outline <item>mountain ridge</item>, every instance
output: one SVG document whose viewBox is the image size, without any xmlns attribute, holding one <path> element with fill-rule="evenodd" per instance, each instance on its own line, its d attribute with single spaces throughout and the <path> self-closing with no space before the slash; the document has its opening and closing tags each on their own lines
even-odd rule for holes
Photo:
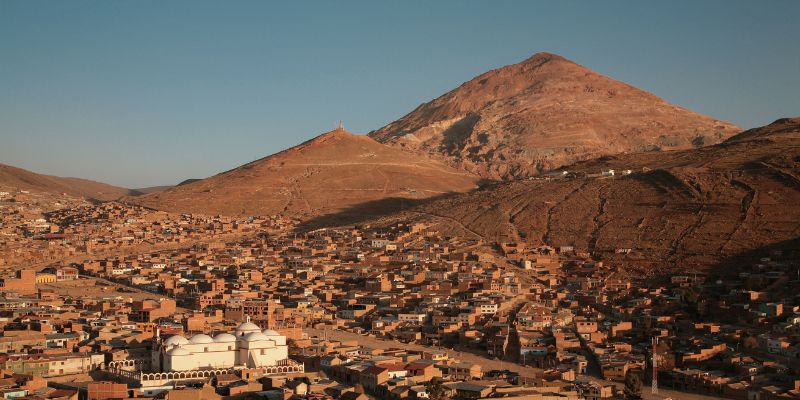
<svg viewBox="0 0 800 400">
<path fill-rule="evenodd" d="M 103 201 L 115 200 L 123 196 L 138 195 L 137 191 L 87 179 L 71 177 L 61 177 L 36 173 L 22 168 L 0 163 L 0 185 L 23 190 L 31 190 L 50 193 L 62 193 L 94 200 Z"/>
</svg>

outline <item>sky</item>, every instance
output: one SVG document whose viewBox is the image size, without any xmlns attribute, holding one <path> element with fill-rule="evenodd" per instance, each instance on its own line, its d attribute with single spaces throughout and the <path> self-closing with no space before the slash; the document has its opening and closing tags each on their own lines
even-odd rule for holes
<svg viewBox="0 0 800 400">
<path fill-rule="evenodd" d="M 238 1 L 117 0 L 80 1 L 0 0 L 0 162 L 51 175 L 80 177 L 132 188 L 174 184 L 188 178 L 203 178 L 285 149 L 333 128 L 340 119 L 351 132 L 364 133 L 375 130 L 487 70 L 518 62 L 541 50 L 556 53 L 606 75 L 651 92 L 675 104 L 751 129 L 800 112 L 800 1 L 592 1 Z"/>
</svg>

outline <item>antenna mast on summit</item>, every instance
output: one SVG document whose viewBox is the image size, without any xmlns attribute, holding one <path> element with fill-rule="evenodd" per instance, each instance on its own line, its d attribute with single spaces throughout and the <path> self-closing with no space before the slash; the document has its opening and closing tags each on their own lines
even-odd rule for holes
<svg viewBox="0 0 800 400">
<path fill-rule="evenodd" d="M 337 130 L 344 130 L 343 121 L 341 120 L 338 121 Z"/>
</svg>

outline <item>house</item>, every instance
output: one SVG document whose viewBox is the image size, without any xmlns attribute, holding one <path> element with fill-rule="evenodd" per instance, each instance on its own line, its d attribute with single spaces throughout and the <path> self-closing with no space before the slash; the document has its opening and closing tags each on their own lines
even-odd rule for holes
<svg viewBox="0 0 800 400">
<path fill-rule="evenodd" d="M 15 278 L 0 278 L 0 292 L 15 292 L 24 295 L 36 293 L 36 272 L 33 270 L 20 270 L 15 272 Z"/>
<path fill-rule="evenodd" d="M 164 400 L 220 400 L 222 397 L 216 393 L 215 388 L 207 384 L 200 388 L 191 388 L 175 389 L 167 391 Z"/>
<path fill-rule="evenodd" d="M 443 376 L 449 377 L 450 379 L 457 380 L 468 380 L 481 379 L 483 375 L 482 372 L 482 368 L 479 364 L 475 364 L 464 362 L 461 362 L 448 365 L 440 365 L 436 366 L 442 371 Z"/>
<path fill-rule="evenodd" d="M 79 273 L 77 268 L 69 267 L 64 267 L 56 269 L 56 275 L 57 281 L 69 281 L 78 279 Z"/>
<path fill-rule="evenodd" d="M 362 371 L 360 375 L 360 382 L 363 386 L 369 390 L 373 390 L 390 379 L 389 370 L 388 368 L 379 366 L 371 366 Z"/>
<path fill-rule="evenodd" d="M 479 399 L 487 397 L 492 393 L 493 389 L 491 386 L 479 384 L 474 384 L 466 382 L 457 382 L 451 386 L 456 392 L 456 397 L 462 399 Z"/>
<path fill-rule="evenodd" d="M 342 394 L 339 398 L 341 400 L 369 400 L 369 399 L 366 395 L 362 393 L 352 392 L 347 392 Z"/>
<path fill-rule="evenodd" d="M 307 394 L 309 390 L 309 386 L 304 381 L 300 380 L 294 380 L 286 383 L 285 387 L 292 391 L 295 395 L 299 396 L 303 396 Z"/>
<path fill-rule="evenodd" d="M 405 368 L 408 372 L 407 376 L 419 377 L 423 380 L 429 380 L 434 377 L 441 377 L 441 370 L 437 368 L 433 362 L 414 361 L 410 363 L 405 366 Z"/>
</svg>

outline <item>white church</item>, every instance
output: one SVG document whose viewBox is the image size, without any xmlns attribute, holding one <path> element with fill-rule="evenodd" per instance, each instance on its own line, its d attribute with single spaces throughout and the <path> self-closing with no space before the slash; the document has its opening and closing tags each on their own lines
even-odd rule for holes
<svg viewBox="0 0 800 400">
<path fill-rule="evenodd" d="M 203 334 L 197 334 L 188 339 L 179 335 L 172 336 L 155 346 L 152 353 L 151 368 L 156 372 L 172 372 L 202 370 L 212 369 L 217 370 L 233 368 L 258 368 L 285 365 L 288 359 L 288 347 L 286 341 L 286 337 L 275 331 L 269 329 L 262 331 L 257 325 L 248 321 L 238 326 L 233 333 L 220 333 L 213 337 Z"/>
</svg>

